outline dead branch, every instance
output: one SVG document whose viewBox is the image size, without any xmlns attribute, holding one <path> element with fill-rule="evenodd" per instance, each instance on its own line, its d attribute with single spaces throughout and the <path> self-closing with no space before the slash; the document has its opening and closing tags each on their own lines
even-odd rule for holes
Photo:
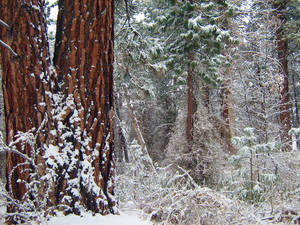
<svg viewBox="0 0 300 225">
<path fill-rule="evenodd" d="M 1 45 L 6 48 L 12 53 L 14 57 L 18 58 L 19 56 L 11 47 L 1 40 L 0 41 L 0 45 Z"/>
<path fill-rule="evenodd" d="M 0 18 L 0 25 L 8 29 L 9 30 L 12 28 L 6 23 L 2 20 Z"/>
</svg>

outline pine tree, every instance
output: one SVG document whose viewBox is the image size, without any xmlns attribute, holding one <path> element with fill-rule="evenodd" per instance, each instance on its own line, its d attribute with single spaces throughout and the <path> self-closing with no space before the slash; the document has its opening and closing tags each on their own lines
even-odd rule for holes
<svg viewBox="0 0 300 225">
<path fill-rule="evenodd" d="M 186 131 L 187 141 L 191 143 L 192 139 L 193 122 L 194 114 L 197 109 L 197 103 L 195 99 L 195 90 L 194 92 L 195 81 L 200 79 L 203 84 L 216 85 L 219 81 L 217 69 L 222 60 L 222 50 L 225 42 L 229 37 L 229 33 L 223 30 L 219 22 L 223 15 L 221 9 L 226 3 L 222 1 L 196 1 L 156 1 L 155 7 L 147 14 L 150 28 L 157 36 L 161 36 L 160 43 L 164 51 L 160 54 L 161 60 L 173 74 L 174 79 L 178 82 L 184 82 L 187 86 L 188 91 L 187 100 L 187 129 Z M 160 11 L 163 10 L 163 15 Z"/>
</svg>

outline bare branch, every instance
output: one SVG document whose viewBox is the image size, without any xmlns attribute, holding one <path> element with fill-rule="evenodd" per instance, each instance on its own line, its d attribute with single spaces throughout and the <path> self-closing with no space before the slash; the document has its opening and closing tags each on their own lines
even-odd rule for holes
<svg viewBox="0 0 300 225">
<path fill-rule="evenodd" d="M 0 25 L 1 25 L 6 28 L 10 30 L 11 28 L 9 25 L 2 20 L 0 18 Z"/>
<path fill-rule="evenodd" d="M 16 57 L 19 57 L 17 53 L 15 52 L 14 51 L 11 47 L 1 40 L 0 41 L 0 45 L 1 45 L 9 50 L 14 56 L 14 57 L 18 58 Z"/>
</svg>

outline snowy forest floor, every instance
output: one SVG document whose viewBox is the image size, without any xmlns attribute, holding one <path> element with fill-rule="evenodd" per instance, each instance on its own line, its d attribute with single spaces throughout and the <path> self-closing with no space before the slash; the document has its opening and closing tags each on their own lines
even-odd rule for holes
<svg viewBox="0 0 300 225">
<path fill-rule="evenodd" d="M 129 209 L 122 209 L 124 210 L 120 212 L 120 215 L 109 215 L 105 216 L 97 215 L 94 216 L 90 214 L 86 214 L 81 217 L 72 215 L 66 216 L 60 216 L 51 218 L 49 222 L 46 223 L 46 225 L 84 225 L 86 224 L 91 225 L 148 225 L 153 224 L 149 222 L 141 219 L 142 212 L 138 210 Z"/>
<path fill-rule="evenodd" d="M 227 199 L 222 197 L 219 193 L 215 193 L 217 197 L 213 200 L 217 199 L 221 201 L 214 201 L 215 209 L 209 209 L 215 211 L 218 208 L 220 213 L 211 214 L 206 210 L 198 212 L 206 214 L 199 220 L 199 225 L 209 221 L 213 222 L 216 216 L 225 218 L 229 216 L 233 218 L 232 223 L 224 223 L 227 224 L 255 224 L 260 225 L 275 224 L 279 225 L 296 224 L 300 224 L 299 218 L 298 216 L 285 214 L 284 210 L 288 210 L 293 211 L 293 209 L 283 208 L 275 216 L 269 216 L 269 210 L 263 207 L 255 207 L 244 204 L 241 202 L 230 202 L 239 207 L 237 207 L 235 212 L 232 207 L 229 211 L 224 209 L 224 205 L 222 205 Z M 119 215 L 108 215 L 104 216 L 100 215 L 94 215 L 91 213 L 83 213 L 82 216 L 71 215 L 65 216 L 63 214 L 53 217 L 43 218 L 38 222 L 33 221 L 25 224 L 34 225 L 40 224 L 45 225 L 99 225 L 143 225 L 166 224 L 174 224 L 172 223 L 162 223 L 162 221 L 150 221 L 150 215 L 137 208 L 137 206 L 129 203 L 122 206 Z M 205 188 L 199 192 L 195 192 L 195 194 L 200 196 L 205 194 L 204 192 L 200 193 L 202 191 L 208 192 L 207 196 L 200 201 L 209 199 L 210 194 L 214 193 L 210 190 Z M 5 207 L 0 207 L 0 224 L 4 224 L 2 216 L 5 212 Z M 181 209 L 186 210 L 188 206 L 196 207 L 194 211 L 196 211 L 197 206 L 193 205 L 194 201 L 184 207 L 183 204 Z M 163 216 L 164 210 L 166 209 L 160 209 L 153 215 Z M 179 212 L 177 207 L 172 210 L 175 214 Z M 207 207 L 211 208 L 209 202 L 203 202 Z M 193 225 L 188 223 L 184 223 L 184 225 Z M 3 203 L 3 199 L 1 199 L 0 204 Z M 239 217 L 239 221 L 235 219 Z M 206 223 L 210 225 L 214 223 Z M 185 211 L 182 216 L 186 213 Z M 201 222 L 202 219 L 205 219 Z"/>
<path fill-rule="evenodd" d="M 41 221 L 37 223 L 33 221 L 27 225 L 37 225 L 35 224 L 44 225 L 101 225 L 148 225 L 152 224 L 143 214 L 141 210 L 135 209 L 131 207 L 121 208 L 119 215 L 109 215 L 105 216 L 99 215 L 94 215 L 91 213 L 85 213 L 81 216 L 74 215 L 70 215 L 66 216 L 62 215 L 54 216 L 56 217 L 45 218 Z M 4 215 L 6 210 L 3 206 L 4 200 L 0 197 L 0 224 L 5 224 L 4 220 L 2 216 Z M 3 192 L 3 186 L 0 180 L 0 188 Z"/>
<path fill-rule="evenodd" d="M 286 204 L 286 202 L 279 203 L 273 208 L 268 202 L 264 202 L 258 205 L 252 205 L 236 199 L 230 199 L 220 192 L 204 187 L 198 187 L 192 190 L 187 190 L 183 192 L 179 191 L 167 193 L 157 198 L 152 201 L 139 204 L 129 201 L 125 203 L 120 203 L 119 209 L 120 215 L 111 215 L 103 216 L 98 214 L 94 215 L 88 212 L 82 213 L 82 216 L 71 215 L 65 216 L 59 213 L 56 217 L 38 218 L 38 222 L 31 221 L 25 224 L 34 225 L 40 224 L 43 225 L 109 225 L 165 225 L 169 224 L 190 225 L 214 224 L 231 225 L 235 224 L 244 225 L 254 224 L 259 225 L 275 224 L 279 225 L 296 224 L 300 224 L 300 218 L 299 214 L 300 210 L 299 199 L 293 202 L 297 204 Z M 4 224 L 3 216 L 6 210 L 4 199 L 0 197 L 0 224 Z M 4 193 L 4 187 L 0 180 L 0 191 Z"/>
</svg>

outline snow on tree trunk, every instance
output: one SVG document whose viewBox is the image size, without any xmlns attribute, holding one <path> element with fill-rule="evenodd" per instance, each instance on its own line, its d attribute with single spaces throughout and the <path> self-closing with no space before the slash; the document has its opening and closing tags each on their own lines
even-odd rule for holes
<svg viewBox="0 0 300 225">
<path fill-rule="evenodd" d="M 46 31 L 45 19 L 41 12 L 44 6 L 40 1 L 33 1 L 29 4 L 16 1 L 0 0 L 2 19 L 6 21 L 11 27 L 11 31 L 1 29 L 1 38 L 18 52 L 19 58 L 17 59 L 4 48 L 0 48 L 1 53 L 2 79 L 2 84 L 5 108 L 6 136 L 6 140 L 8 144 L 14 140 L 16 134 L 20 131 L 25 132 L 33 128 L 39 127 L 45 118 L 45 113 L 51 104 L 50 99 L 45 93 L 50 90 L 48 81 L 50 76 L 50 65 L 47 39 L 45 35 Z M 26 191 L 24 184 L 15 182 L 19 179 L 28 179 L 28 171 L 24 172 L 24 166 L 20 166 L 15 170 L 12 181 L 13 193 L 16 198 L 21 199 Z M 14 167 L 20 163 L 25 161 L 12 153 L 7 153 L 7 173 L 9 174 Z M 32 150 L 28 145 L 21 151 L 30 156 Z M 47 134 L 40 134 L 40 143 L 45 140 Z"/>
<path fill-rule="evenodd" d="M 1 12 L 1 19 L 10 26 L 9 27 L 0 29 L 0 39 L 13 49 L 18 54 L 17 58 L 6 48 L 0 47 L 0 58 L 2 77 L 2 83 L 4 103 L 4 109 L 6 128 L 6 142 L 8 145 L 16 140 L 16 135 L 20 132 L 24 132 L 31 131 L 36 133 L 44 120 L 47 127 L 51 127 L 49 122 L 51 107 L 50 88 L 50 79 L 51 71 L 48 46 L 46 32 L 46 22 L 43 11 L 45 2 L 36 0 L 29 1 L 0 0 Z M 8 152 L 6 156 L 6 168 L 7 188 L 15 199 L 22 200 L 28 197 L 25 183 L 30 181 L 29 176 L 33 169 L 25 159 L 14 153 Z M 30 157 L 37 163 L 42 162 L 41 154 L 37 153 L 42 145 L 46 140 L 52 140 L 44 128 L 37 135 L 37 141 L 34 146 L 20 143 L 16 144 L 18 151 Z M 14 207 L 8 207 L 8 212 L 15 211 Z"/>
<path fill-rule="evenodd" d="M 114 22 L 113 18 L 114 0 L 77 1 L 69 0 L 60 0 L 54 57 L 54 64 L 57 70 L 58 83 L 61 83 L 58 97 L 62 111 L 56 115 L 58 127 L 59 145 L 59 153 L 70 163 L 57 163 L 56 172 L 62 175 L 57 181 L 55 200 L 55 204 L 63 203 L 73 207 L 69 212 L 80 213 L 80 204 L 89 210 L 106 214 L 114 211 L 115 201 L 113 197 L 114 193 L 113 130 L 113 70 Z"/>
</svg>

